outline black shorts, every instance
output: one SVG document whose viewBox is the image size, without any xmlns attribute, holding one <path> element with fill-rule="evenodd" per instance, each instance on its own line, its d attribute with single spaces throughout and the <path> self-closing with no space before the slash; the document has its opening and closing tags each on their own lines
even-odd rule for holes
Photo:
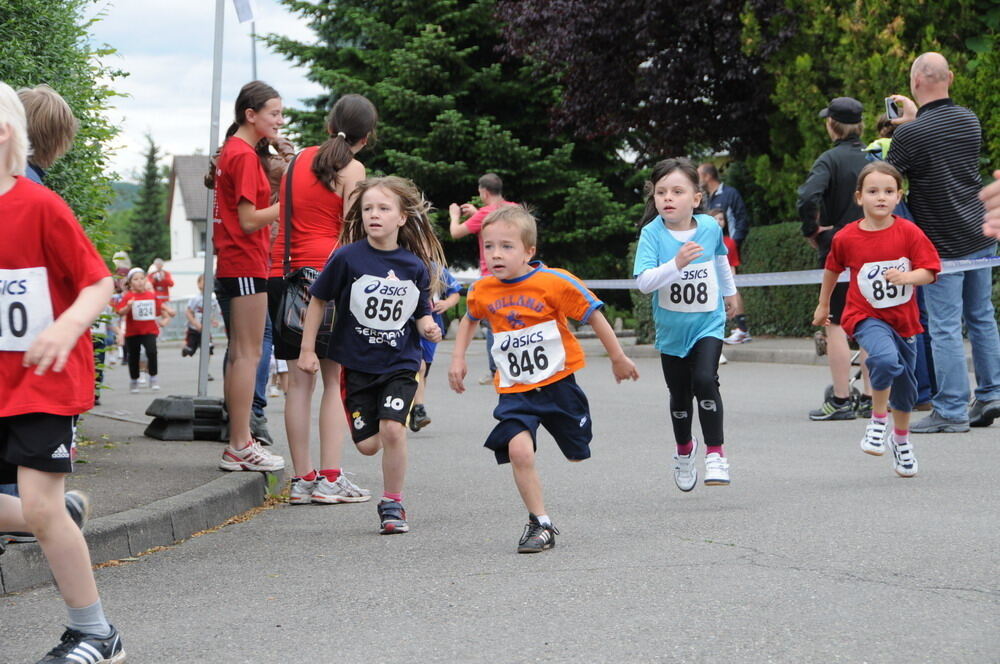
<svg viewBox="0 0 1000 664">
<path fill-rule="evenodd" d="M 227 298 L 233 298 L 241 296 L 259 294 L 267 292 L 267 280 L 263 278 L 251 277 L 220 277 L 216 279 L 219 288 Z"/>
<path fill-rule="evenodd" d="M 36 470 L 53 473 L 70 473 L 73 469 L 71 450 L 74 438 L 76 417 L 72 416 L 56 415 L 45 413 L 32 413 L 0 418 L 0 458 L 5 463 L 12 466 L 22 466 Z"/>
<path fill-rule="evenodd" d="M 500 394 L 498 404 L 493 414 L 499 422 L 488 436 L 484 446 L 494 451 L 498 465 L 510 462 L 508 447 L 510 440 L 523 431 L 527 431 L 531 434 L 533 445 L 537 451 L 537 429 L 540 424 L 552 435 L 566 458 L 573 461 L 584 460 L 591 456 L 592 425 L 587 398 L 572 374 L 554 383 L 525 392 Z"/>
<path fill-rule="evenodd" d="M 835 325 L 840 325 L 841 318 L 846 302 L 846 298 L 849 284 L 846 282 L 838 282 L 832 292 L 830 300 L 830 322 Z"/>
<path fill-rule="evenodd" d="M 275 358 L 285 360 L 295 360 L 299 358 L 300 352 L 300 347 L 286 342 L 277 332 L 278 309 L 284 289 L 284 277 L 272 277 L 267 280 L 268 312 L 274 333 L 272 336 Z"/>
<path fill-rule="evenodd" d="M 346 387 L 345 403 L 351 422 L 352 440 L 357 443 L 378 434 L 380 420 L 391 420 L 405 424 L 417 387 L 416 375 L 414 371 L 402 370 L 386 374 L 372 374 L 351 370 L 344 368 Z"/>
</svg>

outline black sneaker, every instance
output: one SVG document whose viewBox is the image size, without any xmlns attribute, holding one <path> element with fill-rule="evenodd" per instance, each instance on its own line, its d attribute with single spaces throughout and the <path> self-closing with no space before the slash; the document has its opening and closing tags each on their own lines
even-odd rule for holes
<svg viewBox="0 0 1000 664">
<path fill-rule="evenodd" d="M 88 518 L 90 511 L 89 500 L 85 494 L 76 490 L 66 492 L 65 497 L 66 509 L 75 523 L 82 529 Z M 32 543 L 38 541 L 32 533 L 24 532 L 5 532 L 0 534 L 0 542 L 5 544 L 16 543 Z"/>
<path fill-rule="evenodd" d="M 267 426 L 267 420 L 266 416 L 259 416 L 252 413 L 250 420 L 250 427 L 252 436 L 259 441 L 262 445 L 267 446 L 273 445 L 273 440 Z"/>
<path fill-rule="evenodd" d="M 186 357 L 193 356 L 195 351 L 192 347 L 184 346 L 181 350 L 182 357 Z"/>
<path fill-rule="evenodd" d="M 974 399 L 970 405 L 969 412 L 969 423 L 971 427 L 987 427 L 991 425 L 997 417 L 1000 417 L 1000 400 L 995 400 L 986 402 Z"/>
<path fill-rule="evenodd" d="M 872 396 L 862 394 L 858 398 L 855 407 L 855 413 L 857 418 L 868 419 L 872 416 Z"/>
<path fill-rule="evenodd" d="M 62 636 L 60 644 L 54 648 L 36 664 L 56 663 L 75 664 L 87 663 L 100 664 L 119 664 L 125 662 L 125 653 L 118 630 L 112 626 L 112 634 L 104 639 L 93 635 L 88 635 L 72 629 L 67 629 Z"/>
<path fill-rule="evenodd" d="M 409 427 L 413 432 L 417 432 L 431 423 L 431 420 L 426 412 L 425 406 L 422 404 L 417 404 L 412 407 L 409 419 Z"/>
<path fill-rule="evenodd" d="M 379 503 L 377 507 L 380 520 L 380 534 L 399 534 L 408 532 L 409 528 L 406 518 L 406 513 L 401 503 L 394 501 L 384 500 Z"/>
<path fill-rule="evenodd" d="M 820 408 L 809 412 L 809 419 L 815 421 L 840 420 L 852 420 L 856 418 L 855 409 L 851 399 L 847 399 L 841 404 L 835 403 L 832 399 L 828 399 L 822 404 Z"/>
<path fill-rule="evenodd" d="M 538 553 L 555 546 L 555 536 L 560 532 L 552 525 L 544 526 L 540 524 L 537 518 L 534 514 L 529 513 L 529 521 L 526 525 L 518 546 L 518 553 Z"/>
</svg>

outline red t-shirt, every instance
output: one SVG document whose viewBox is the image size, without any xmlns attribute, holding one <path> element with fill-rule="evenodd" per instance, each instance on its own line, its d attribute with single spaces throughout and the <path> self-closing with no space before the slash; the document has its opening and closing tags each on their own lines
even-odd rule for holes
<svg viewBox="0 0 1000 664">
<path fill-rule="evenodd" d="M 135 302 L 125 315 L 125 337 L 150 334 L 158 336 L 160 330 L 156 319 L 161 315 L 163 302 L 159 299 L 154 291 L 146 291 L 142 293 L 137 293 L 129 291 L 123 295 L 116 308 L 117 313 L 122 313 L 122 311 L 129 302 Z"/>
<path fill-rule="evenodd" d="M 169 289 L 175 285 L 171 274 L 165 270 L 159 270 L 149 274 L 147 280 L 153 287 L 157 299 L 164 303 L 169 303 Z"/>
<path fill-rule="evenodd" d="M 258 209 L 268 208 L 270 199 L 270 186 L 259 157 L 252 147 L 239 137 L 231 136 L 226 142 L 218 159 L 215 181 L 215 196 L 213 242 L 217 255 L 216 275 L 221 278 L 244 277 L 266 278 L 268 271 L 268 256 L 269 230 L 266 226 L 251 233 L 245 233 L 239 224 L 237 206 L 243 200 L 249 201 Z"/>
<path fill-rule="evenodd" d="M 94 354 L 89 330 L 80 337 L 71 351 L 65 369 L 57 373 L 50 369 L 42 376 L 34 375 L 35 367 L 22 367 L 23 354 L 33 340 L 74 302 L 82 289 L 108 276 L 109 270 L 63 200 L 54 192 L 23 177 L 17 177 L 14 187 L 0 198 L 0 217 L 3 221 L 4 240 L 0 248 L 0 418 L 30 413 L 46 413 L 58 415 L 77 415 L 93 407 L 94 383 Z"/>
<path fill-rule="evenodd" d="M 727 255 L 728 261 L 731 267 L 738 267 L 741 263 L 738 248 L 736 243 L 730 236 L 724 235 L 723 238 L 723 242 L 727 249 L 728 253 Z"/>
<path fill-rule="evenodd" d="M 888 283 L 882 275 L 890 268 L 906 271 L 922 268 L 938 273 L 941 268 L 940 258 L 933 244 L 915 224 L 896 215 L 890 227 L 877 231 L 861 230 L 860 221 L 850 223 L 835 234 L 824 268 L 838 273 L 850 268 L 850 281 L 840 325 L 851 336 L 857 324 L 867 318 L 875 318 L 885 321 L 902 337 L 910 337 L 923 331 L 913 286 L 896 286 Z"/>
<path fill-rule="evenodd" d="M 291 268 L 309 267 L 322 268 L 333 251 L 337 248 L 343 221 L 343 198 L 329 189 L 317 179 L 311 168 L 319 147 L 313 146 L 303 150 L 295 160 L 293 174 Z M 279 192 L 282 210 L 278 223 L 278 233 L 272 245 L 270 277 L 284 277 L 285 227 L 284 209 L 286 181 L 283 176 Z"/>
<path fill-rule="evenodd" d="M 464 224 L 469 231 L 478 236 L 479 250 L 479 256 L 481 276 L 487 276 L 491 274 L 487 266 L 484 254 L 482 238 L 480 234 L 483 220 L 493 211 L 502 205 L 510 205 L 511 203 L 503 200 L 500 204 L 486 205 L 478 209 Z"/>
</svg>

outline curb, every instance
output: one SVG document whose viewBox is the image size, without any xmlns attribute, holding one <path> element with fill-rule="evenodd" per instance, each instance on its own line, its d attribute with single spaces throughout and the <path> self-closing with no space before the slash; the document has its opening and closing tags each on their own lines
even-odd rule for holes
<svg viewBox="0 0 1000 664">
<path fill-rule="evenodd" d="M 218 525 L 230 518 L 262 504 L 266 496 L 269 474 L 261 472 L 237 472 L 228 474 L 189 491 L 142 506 L 89 521 L 83 529 L 93 564 L 131 557 L 156 546 L 168 546 L 188 538 L 195 533 Z M 47 562 L 38 543 L 10 545 L 0 559 L 0 594 L 13 593 L 53 582 Z M 281 482 L 284 472 L 273 473 Z"/>
</svg>

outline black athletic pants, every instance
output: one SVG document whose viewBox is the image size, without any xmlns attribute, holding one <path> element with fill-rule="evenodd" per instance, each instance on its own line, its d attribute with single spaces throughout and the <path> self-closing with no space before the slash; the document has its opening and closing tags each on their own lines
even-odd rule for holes
<svg viewBox="0 0 1000 664">
<path fill-rule="evenodd" d="M 157 335 L 152 334 L 128 336 L 124 339 L 127 351 L 130 378 L 133 380 L 138 380 L 140 373 L 140 346 L 145 348 L 148 365 L 148 371 L 150 376 L 156 376 L 158 372 L 156 339 Z"/>
<path fill-rule="evenodd" d="M 693 399 L 697 399 L 699 416 L 705 445 L 723 445 L 723 406 L 719 389 L 718 366 L 722 348 L 721 339 L 707 337 L 700 340 L 694 345 L 686 358 L 661 354 L 662 371 L 670 394 L 670 416 L 676 443 L 681 446 L 692 440 Z"/>
</svg>

